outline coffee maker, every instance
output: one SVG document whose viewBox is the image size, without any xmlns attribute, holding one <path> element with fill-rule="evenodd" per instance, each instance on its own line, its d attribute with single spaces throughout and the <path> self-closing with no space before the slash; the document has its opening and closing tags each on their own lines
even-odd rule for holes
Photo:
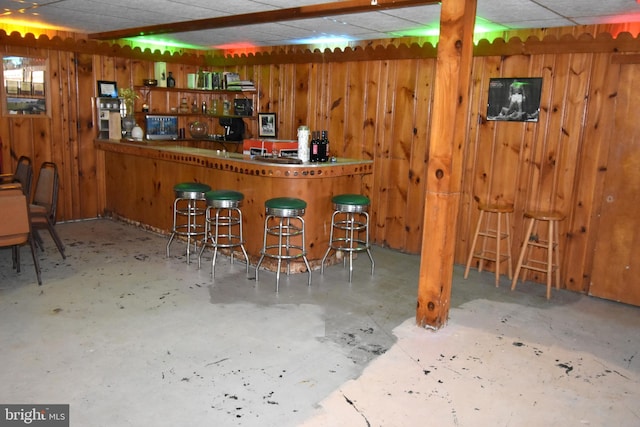
<svg viewBox="0 0 640 427">
<path fill-rule="evenodd" d="M 219 119 L 219 123 L 225 130 L 223 137 L 224 141 L 242 141 L 245 132 L 245 125 L 244 121 L 240 118 L 228 117 L 224 117 Z"/>
</svg>

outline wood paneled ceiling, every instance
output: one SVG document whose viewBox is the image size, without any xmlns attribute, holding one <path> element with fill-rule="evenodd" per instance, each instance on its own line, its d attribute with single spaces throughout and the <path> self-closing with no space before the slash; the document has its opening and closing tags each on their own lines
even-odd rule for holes
<svg viewBox="0 0 640 427">
<path fill-rule="evenodd" d="M 311 44 L 309 40 L 336 37 L 354 41 L 394 38 L 410 35 L 434 33 L 439 28 L 440 6 L 437 1 L 401 0 L 349 0 L 330 3 L 322 0 L 109 0 L 43 0 L 36 2 L 16 0 L 0 0 L 0 22 L 7 23 L 38 25 L 89 34 L 92 38 L 111 39 L 138 34 L 143 31 L 164 39 L 209 49 L 233 45 L 260 46 Z M 540 28 L 608 23 L 621 23 L 640 22 L 640 4 L 635 0 L 478 0 L 476 25 L 490 28 L 495 31 L 523 28 Z"/>
</svg>

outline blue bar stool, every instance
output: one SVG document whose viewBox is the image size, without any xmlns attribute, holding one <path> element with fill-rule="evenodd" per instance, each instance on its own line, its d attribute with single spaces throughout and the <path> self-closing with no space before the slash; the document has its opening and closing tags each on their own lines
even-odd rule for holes
<svg viewBox="0 0 640 427">
<path fill-rule="evenodd" d="M 205 217 L 205 209 L 200 202 L 205 202 L 205 193 L 211 190 L 210 186 L 205 184 L 193 182 L 178 183 L 174 187 L 175 199 L 173 205 L 173 222 L 172 231 L 166 246 L 166 256 L 170 257 L 170 246 L 173 240 L 176 236 L 185 237 L 187 241 L 186 251 L 187 263 L 190 264 L 190 249 L 192 240 L 197 250 L 197 241 L 204 239 L 204 220 L 198 220 Z"/>
<path fill-rule="evenodd" d="M 290 274 L 290 260 L 302 258 L 306 266 L 308 274 L 308 285 L 311 286 L 311 269 L 306 255 L 305 236 L 305 225 L 303 217 L 307 204 L 304 200 L 294 198 L 282 197 L 269 199 L 265 203 L 265 215 L 263 246 L 261 250 L 261 256 L 256 266 L 256 281 L 258 281 L 258 274 L 260 265 L 265 257 L 277 259 L 276 284 L 276 292 L 279 292 L 279 281 L 282 261 L 287 260 L 287 274 Z M 268 235 L 277 237 L 277 243 L 268 244 Z"/>
<path fill-rule="evenodd" d="M 249 274 L 249 259 L 244 244 L 241 206 L 244 196 L 241 192 L 229 190 L 213 190 L 205 193 L 206 204 L 207 202 L 205 225 L 205 239 L 199 254 L 198 261 L 198 268 L 200 268 L 202 255 L 207 246 L 213 247 L 213 253 L 211 273 L 215 278 L 215 266 L 217 253 L 219 248 L 231 248 L 230 255 L 232 265 L 234 261 L 234 253 L 233 248 L 240 247 L 246 262 L 246 273 Z"/>
<path fill-rule="evenodd" d="M 375 264 L 370 249 L 371 247 L 369 239 L 369 218 L 368 209 L 370 205 L 370 199 L 366 196 L 358 194 L 343 194 L 332 197 L 334 212 L 332 216 L 330 233 L 329 246 L 322 260 L 321 271 L 322 275 L 324 272 L 324 265 L 327 258 L 332 250 L 338 251 L 347 252 L 349 256 L 349 282 L 352 282 L 353 262 L 353 253 L 356 252 L 366 251 L 371 262 L 371 274 L 374 275 L 374 268 Z M 340 231 L 344 231 L 344 234 L 337 235 L 336 230 Z M 364 237 L 360 236 L 363 232 Z M 346 264 L 346 257 L 344 261 Z"/>
</svg>

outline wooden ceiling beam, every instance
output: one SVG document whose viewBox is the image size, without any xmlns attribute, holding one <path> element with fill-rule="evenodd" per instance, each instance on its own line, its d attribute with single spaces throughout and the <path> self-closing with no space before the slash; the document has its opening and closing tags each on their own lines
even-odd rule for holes
<svg viewBox="0 0 640 427">
<path fill-rule="evenodd" d="M 349 0 L 283 9 L 279 9 L 262 12 L 235 15 L 146 26 L 89 34 L 89 39 L 110 40 L 130 37 L 198 31 L 247 25 L 288 21 L 358 13 L 371 12 L 435 4 L 439 4 L 441 0 Z"/>
</svg>

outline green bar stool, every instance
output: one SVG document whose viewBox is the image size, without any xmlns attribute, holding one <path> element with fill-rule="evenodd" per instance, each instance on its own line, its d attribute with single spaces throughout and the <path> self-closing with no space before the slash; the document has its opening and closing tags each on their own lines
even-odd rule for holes
<svg viewBox="0 0 640 427">
<path fill-rule="evenodd" d="M 166 246 L 166 256 L 170 257 L 170 246 L 174 238 L 177 236 L 186 238 L 187 242 L 186 250 L 187 264 L 190 264 L 190 248 L 192 240 L 196 250 L 197 248 L 197 241 L 204 239 L 204 223 L 205 209 L 202 205 L 205 200 L 205 193 L 211 190 L 210 185 L 194 182 L 177 183 L 174 187 L 175 199 L 173 205 L 173 222 L 172 231 Z"/>
<path fill-rule="evenodd" d="M 279 292 L 279 281 L 282 261 L 287 260 L 287 276 L 290 272 L 290 260 L 302 258 L 306 266 L 308 274 L 308 285 L 311 286 L 311 269 L 306 255 L 305 236 L 305 223 L 303 217 L 307 204 L 304 200 L 296 198 L 281 197 L 269 199 L 265 203 L 265 215 L 263 246 L 261 250 L 261 256 L 256 266 L 256 281 L 258 281 L 258 274 L 260 265 L 265 257 L 277 259 L 276 284 L 276 292 Z M 268 244 L 268 235 L 277 237 L 277 243 Z"/>
<path fill-rule="evenodd" d="M 230 255 L 232 265 L 234 261 L 234 253 L 233 248 L 240 247 L 246 262 L 246 273 L 249 274 L 249 259 L 244 244 L 241 206 L 244 196 L 241 192 L 229 190 L 213 190 L 205 193 L 205 197 L 207 205 L 205 220 L 205 238 L 198 257 L 198 268 L 200 268 L 202 255 L 207 246 L 213 247 L 213 253 L 211 273 L 215 278 L 215 266 L 217 253 L 219 248 L 231 248 Z"/>
<path fill-rule="evenodd" d="M 349 282 L 352 282 L 353 262 L 353 253 L 356 252 L 366 251 L 371 262 L 371 274 L 374 275 L 374 268 L 375 264 L 370 250 L 369 231 L 369 218 L 368 209 L 370 205 L 370 199 L 366 196 L 358 194 L 343 194 L 332 197 L 334 212 L 332 216 L 330 233 L 329 246 L 322 260 L 321 269 L 321 274 L 324 274 L 324 265 L 327 258 L 332 250 L 347 252 L 349 256 Z M 344 234 L 339 233 L 344 230 Z M 346 257 L 344 261 L 346 264 Z"/>
</svg>

